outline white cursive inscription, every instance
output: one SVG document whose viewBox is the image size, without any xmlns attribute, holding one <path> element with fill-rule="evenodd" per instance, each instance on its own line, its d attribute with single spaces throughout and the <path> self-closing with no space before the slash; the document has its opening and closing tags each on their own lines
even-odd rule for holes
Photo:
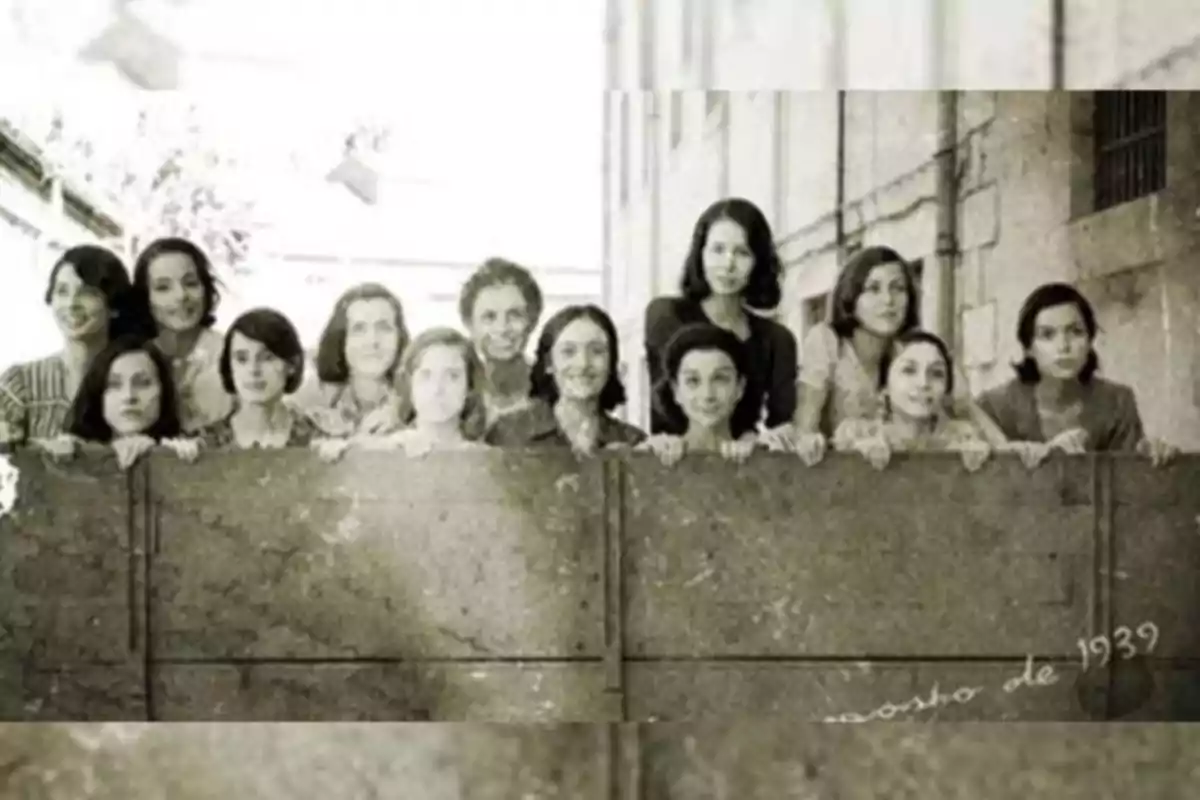
<svg viewBox="0 0 1200 800">
<path fill-rule="evenodd" d="M 1115 648 L 1118 658 L 1130 659 L 1139 654 L 1150 654 L 1159 642 L 1159 630 L 1153 622 L 1144 622 L 1134 630 L 1121 626 L 1115 630 L 1112 640 L 1105 636 L 1077 640 L 1077 645 L 1082 655 L 1081 665 L 1083 672 L 1094 666 L 1106 666 Z M 962 686 L 948 694 L 942 693 L 939 684 L 935 683 L 928 697 L 915 697 L 902 704 L 887 703 L 866 714 L 850 713 L 824 717 L 824 722 L 839 722 L 860 723 L 878 720 L 889 720 L 901 715 L 911 714 L 945 707 L 955 703 L 967 704 L 986 691 L 984 686 Z M 1053 665 L 1046 662 L 1036 667 L 1034 655 L 1030 654 L 1026 656 L 1023 672 L 1006 680 L 1000 688 L 1010 695 L 1018 690 L 1049 687 L 1059 683 L 1060 677 Z M 1135 636 L 1146 643 L 1139 648 L 1135 643 Z M 1092 655 L 1101 656 L 1099 664 L 1094 663 Z"/>
</svg>

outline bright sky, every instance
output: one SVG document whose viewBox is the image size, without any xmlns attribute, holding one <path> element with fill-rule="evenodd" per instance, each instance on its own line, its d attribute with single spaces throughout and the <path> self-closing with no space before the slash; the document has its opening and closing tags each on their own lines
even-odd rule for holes
<svg viewBox="0 0 1200 800">
<path fill-rule="evenodd" d="M 183 93 L 160 92 L 151 98 L 164 115 L 196 101 L 215 139 L 250 166 L 243 177 L 258 189 L 268 216 L 281 224 L 275 239 L 289 249 L 326 249 L 350 238 L 363 250 L 451 260 L 472 259 L 497 250 L 533 262 L 600 266 L 602 7 L 600 0 L 437 0 L 136 0 L 132 6 L 143 19 L 179 43 L 188 57 L 183 66 Z M 131 101 L 110 67 L 82 65 L 70 56 L 103 27 L 109 0 L 0 0 L 0 5 L 25 4 L 34 48 L 20 48 L 7 16 L 0 37 L 0 70 L 40 76 L 6 99 L 46 108 L 48 97 L 67 103 L 89 119 L 89 128 L 112 126 Z M 369 210 L 319 179 L 338 161 L 341 139 L 356 118 L 392 125 L 394 131 L 381 207 Z"/>
</svg>

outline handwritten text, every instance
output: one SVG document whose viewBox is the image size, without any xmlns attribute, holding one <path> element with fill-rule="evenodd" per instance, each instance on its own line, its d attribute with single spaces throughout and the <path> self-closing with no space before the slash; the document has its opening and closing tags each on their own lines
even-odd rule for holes
<svg viewBox="0 0 1200 800">
<path fill-rule="evenodd" d="M 1083 671 L 1107 665 L 1116 650 L 1117 658 L 1126 660 L 1153 652 L 1159 640 L 1159 630 L 1153 622 L 1144 622 L 1133 630 L 1123 625 L 1116 629 L 1111 640 L 1106 635 L 1077 640 L 1077 645 L 1082 655 L 1081 666 Z M 850 713 L 825 717 L 823 721 L 858 723 L 892 719 L 898 716 L 943 708 L 955 704 L 967 704 L 986 691 L 985 686 L 962 686 L 947 694 L 936 682 L 927 696 L 916 696 L 904 703 L 886 703 L 866 714 Z M 1001 686 L 1002 691 L 1011 695 L 1019 690 L 1053 686 L 1061 680 L 1054 666 L 1048 663 L 1037 665 L 1031 653 L 1026 658 L 1022 674 L 1006 679 Z M 1099 656 L 1099 662 L 1092 656 Z"/>
</svg>

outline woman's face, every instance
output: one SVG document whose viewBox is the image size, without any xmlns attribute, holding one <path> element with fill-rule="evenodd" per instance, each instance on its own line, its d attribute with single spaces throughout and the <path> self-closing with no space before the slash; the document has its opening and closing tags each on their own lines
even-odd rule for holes
<svg viewBox="0 0 1200 800">
<path fill-rule="evenodd" d="M 602 327 L 587 317 L 579 317 L 564 327 L 551 348 L 550 372 L 553 376 L 560 395 L 564 398 L 579 401 L 591 401 L 598 398 L 610 377 L 612 367 L 610 345 Z"/>
<path fill-rule="evenodd" d="M 429 423 L 446 423 L 461 417 L 468 395 L 468 371 L 462 347 L 448 344 L 435 344 L 424 350 L 411 376 L 412 403 L 419 421 Z"/>
<path fill-rule="evenodd" d="M 469 326 L 472 339 L 477 351 L 486 359 L 493 362 L 506 362 L 520 357 L 524 350 L 530 333 L 530 318 L 528 304 L 519 287 L 511 283 L 503 283 L 485 287 L 478 292 L 473 305 Z"/>
<path fill-rule="evenodd" d="M 143 433 L 157 422 L 161 412 L 162 387 L 154 362 L 145 351 L 133 351 L 118 356 L 111 364 L 102 404 L 104 419 L 117 437 L 129 436 Z"/>
<path fill-rule="evenodd" d="M 243 403 L 264 404 L 274 402 L 282 397 L 293 368 L 287 362 L 270 351 L 263 343 L 246 336 L 239 331 L 234 331 L 230 344 L 230 367 L 236 395 Z"/>
<path fill-rule="evenodd" d="M 740 224 L 728 219 L 719 219 L 710 226 L 701 255 L 704 275 L 715 296 L 738 296 L 745 290 L 755 264 L 755 258 L 748 245 L 746 232 Z"/>
<path fill-rule="evenodd" d="M 887 377 L 886 390 L 893 411 L 912 419 L 925 420 L 936 416 L 942 407 L 946 396 L 949 383 L 949 366 L 936 346 L 928 342 L 914 342 L 906 346 L 891 362 Z"/>
<path fill-rule="evenodd" d="M 397 322 L 395 310 L 390 301 L 383 298 L 353 300 L 346 308 L 345 358 L 350 372 L 354 376 L 383 378 L 394 365 L 400 349 L 400 329 Z"/>
<path fill-rule="evenodd" d="M 1082 314 L 1076 304 L 1068 303 L 1045 308 L 1039 312 L 1035 320 L 1032 343 L 1026 352 L 1036 362 L 1040 376 L 1063 380 L 1077 379 L 1086 362 L 1092 346 Z"/>
<path fill-rule="evenodd" d="M 907 315 L 909 299 L 904 265 L 894 262 L 876 266 L 870 270 L 855 304 L 855 316 L 860 325 L 869 332 L 880 337 L 891 337 L 898 333 Z"/>
<path fill-rule="evenodd" d="M 730 356 L 720 349 L 695 349 L 686 353 L 681 361 L 673 386 L 674 397 L 691 425 L 707 428 L 721 427 L 728 423 L 744 391 L 744 382 Z"/>
<path fill-rule="evenodd" d="M 177 332 L 188 332 L 199 326 L 205 314 L 205 291 L 196 265 L 189 256 L 181 253 L 165 253 L 153 259 L 148 268 L 149 304 L 151 315 L 159 328 Z"/>
<path fill-rule="evenodd" d="M 57 271 L 51 293 L 51 309 L 61 332 L 67 341 L 91 341 L 107 336 L 110 319 L 110 309 L 107 299 L 101 291 L 81 281 L 73 265 L 65 263 Z"/>
</svg>

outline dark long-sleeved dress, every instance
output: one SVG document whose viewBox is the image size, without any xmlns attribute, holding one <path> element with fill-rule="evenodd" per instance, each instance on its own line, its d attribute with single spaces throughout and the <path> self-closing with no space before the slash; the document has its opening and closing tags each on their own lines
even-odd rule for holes
<svg viewBox="0 0 1200 800">
<path fill-rule="evenodd" d="M 767 427 L 775 427 L 792 421 L 797 402 L 797 344 L 791 331 L 774 321 L 748 313 L 750 336 L 746 343 L 749 368 L 745 389 L 731 420 L 731 432 L 735 439 L 755 429 L 764 416 Z M 653 391 L 651 409 L 651 433 L 684 434 L 685 421 L 672 418 L 662 407 L 661 394 L 667 390 L 662 356 L 672 335 L 685 325 L 695 323 L 713 324 L 698 304 L 678 297 L 659 297 L 650 302 L 645 313 L 645 348 Z"/>
</svg>

